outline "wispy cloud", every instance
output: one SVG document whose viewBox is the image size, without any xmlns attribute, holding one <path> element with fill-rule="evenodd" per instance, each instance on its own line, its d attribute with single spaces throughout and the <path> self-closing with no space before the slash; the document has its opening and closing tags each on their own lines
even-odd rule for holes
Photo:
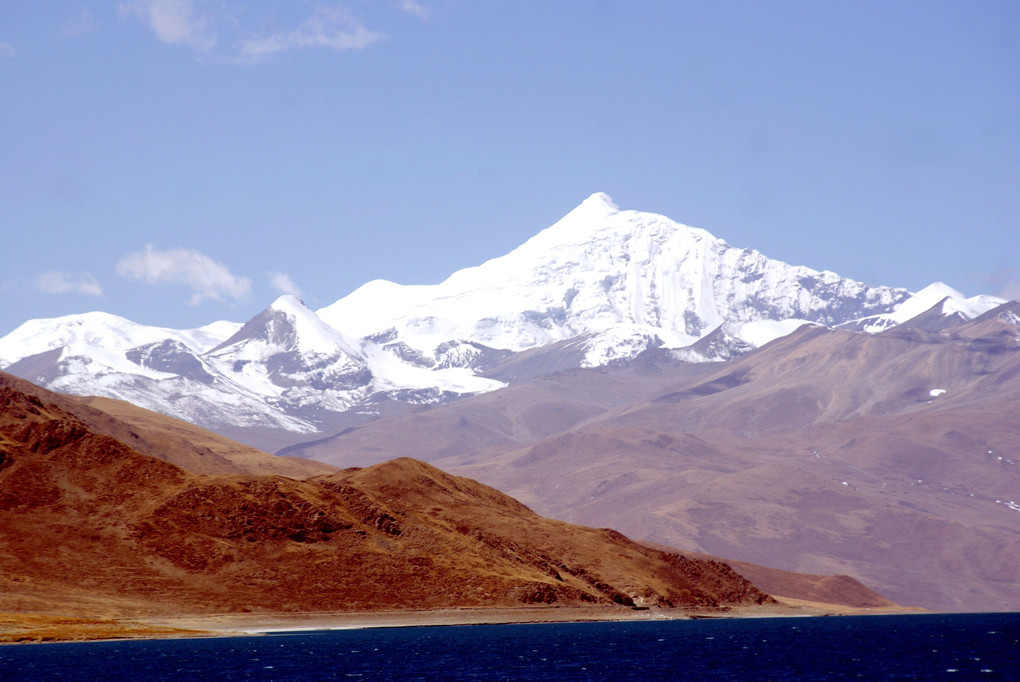
<svg viewBox="0 0 1020 682">
<path fill-rule="evenodd" d="M 91 13 L 87 7 L 82 7 L 80 11 L 75 15 L 66 20 L 60 31 L 60 35 L 65 38 L 69 38 L 86 34 L 92 31 L 95 25 L 93 17 Z"/>
<path fill-rule="evenodd" d="M 386 38 L 384 33 L 372 29 L 344 3 L 319 4 L 308 15 L 305 3 L 295 3 L 291 0 L 272 0 L 246 5 L 215 0 L 121 0 L 119 7 L 122 15 L 138 20 L 152 30 L 159 40 L 167 44 L 189 47 L 214 58 L 218 57 L 238 63 L 262 62 L 280 53 L 298 50 L 323 49 L 339 52 L 364 50 Z M 390 0 L 373 7 L 381 7 L 390 12 L 410 12 L 425 22 L 433 12 L 428 5 L 418 0 Z M 84 9 L 79 19 L 82 26 L 88 26 L 92 17 Z M 374 20 L 383 21 L 384 14 L 373 9 Z M 76 30 L 77 24 L 69 23 L 68 30 Z M 361 3 L 362 10 L 373 5 Z"/>
<path fill-rule="evenodd" d="M 344 7 L 320 8 L 316 9 L 312 16 L 294 30 L 287 32 L 280 32 L 242 42 L 240 50 L 242 56 L 250 60 L 257 60 L 281 52 L 294 49 L 325 48 L 341 51 L 364 49 L 381 39 L 382 35 L 369 29 Z"/>
<path fill-rule="evenodd" d="M 8 43 L 9 42 L 0 41 L 0 58 L 11 58 L 15 56 L 16 51 L 12 44 Z"/>
<path fill-rule="evenodd" d="M 216 46 L 217 42 L 215 33 L 208 18 L 197 12 L 191 0 L 136 0 L 120 6 L 121 11 L 129 15 L 137 17 L 149 26 L 163 43 L 184 45 L 203 50 L 209 50 Z"/>
<path fill-rule="evenodd" d="M 992 294 L 1001 298 L 1014 301 L 1020 301 L 1020 270 L 1007 268 L 988 274 L 984 274 L 975 278 L 980 284 L 983 293 Z"/>
<path fill-rule="evenodd" d="M 233 275 L 226 266 L 198 251 L 180 248 L 160 250 L 148 244 L 144 251 L 127 254 L 119 261 L 116 269 L 119 275 L 151 284 L 183 284 L 194 292 L 188 303 L 196 305 L 204 300 L 242 299 L 250 293 L 251 283 L 249 279 Z"/>
<path fill-rule="evenodd" d="M 1010 278 L 1001 283 L 1001 289 L 998 295 L 1003 298 L 1013 301 L 1020 301 L 1020 279 L 1016 278 Z"/>
<path fill-rule="evenodd" d="M 431 12 L 430 8 L 414 0 L 403 0 L 400 7 L 405 11 L 415 15 L 425 22 L 430 18 Z"/>
<path fill-rule="evenodd" d="M 81 274 L 52 271 L 36 275 L 35 283 L 39 290 L 52 294 L 74 294 L 92 296 L 102 296 L 103 292 L 101 287 L 94 277 L 88 274 Z"/>
<path fill-rule="evenodd" d="M 301 297 L 301 290 L 291 277 L 284 273 L 280 272 L 269 272 L 271 286 L 278 292 L 282 294 L 288 294 Z"/>
</svg>

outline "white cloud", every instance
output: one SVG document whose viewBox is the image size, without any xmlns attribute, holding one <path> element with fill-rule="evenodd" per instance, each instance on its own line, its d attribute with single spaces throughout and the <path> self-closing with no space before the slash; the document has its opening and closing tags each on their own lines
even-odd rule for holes
<svg viewBox="0 0 1020 682">
<path fill-rule="evenodd" d="M 45 293 L 58 294 L 64 294 L 68 293 L 93 296 L 103 296 L 101 287 L 94 277 L 88 274 L 77 274 L 53 271 L 49 271 L 38 275 L 35 279 L 36 286 Z"/>
<path fill-rule="evenodd" d="M 204 50 L 212 49 L 216 44 L 216 35 L 210 27 L 208 19 L 196 12 L 191 0 L 137 0 L 132 3 L 121 5 L 121 10 L 127 14 L 137 16 L 151 28 L 162 42 L 169 44 L 180 44 Z"/>
<path fill-rule="evenodd" d="M 238 63 L 248 63 L 260 61 L 279 53 L 301 49 L 322 48 L 337 51 L 363 50 L 385 38 L 383 33 L 372 30 L 344 4 L 320 4 L 302 21 L 299 16 L 287 21 L 304 4 L 286 0 L 274 0 L 246 5 L 216 0 L 121 0 L 119 7 L 121 14 L 138 20 L 150 28 L 162 43 L 191 47 L 214 57 L 222 57 Z M 386 4 L 391 11 L 412 13 L 423 21 L 430 19 L 432 9 L 421 0 L 389 0 Z M 65 36 L 92 29 L 92 18 L 86 9 L 77 18 L 66 25 Z"/>
<path fill-rule="evenodd" d="M 427 21 L 430 17 L 431 12 L 430 8 L 414 0 L 403 0 L 401 5 L 402 9 L 417 16 L 424 21 Z"/>
<path fill-rule="evenodd" d="M 242 299 L 250 292 L 251 280 L 233 275 L 227 267 L 198 251 L 180 248 L 159 250 L 148 244 L 143 252 L 134 252 L 122 257 L 117 266 L 117 272 L 122 276 L 142 281 L 148 284 L 184 284 L 194 291 L 189 303 L 195 305 L 206 299 L 223 300 L 227 298 Z"/>
<path fill-rule="evenodd" d="M 244 57 L 254 60 L 280 52 L 293 49 L 322 47 L 340 51 L 363 49 L 380 40 L 383 35 L 369 30 L 344 7 L 325 8 L 320 6 L 313 15 L 294 30 L 289 32 L 280 32 L 267 36 L 245 41 L 241 44 L 241 52 Z"/>
<path fill-rule="evenodd" d="M 288 294 L 300 297 L 302 295 L 299 287 L 287 274 L 280 272 L 269 272 L 271 286 L 277 291 L 282 294 Z"/>
<path fill-rule="evenodd" d="M 0 58 L 8 57 L 9 58 L 15 56 L 16 52 L 15 48 L 9 42 L 0 41 Z"/>
</svg>

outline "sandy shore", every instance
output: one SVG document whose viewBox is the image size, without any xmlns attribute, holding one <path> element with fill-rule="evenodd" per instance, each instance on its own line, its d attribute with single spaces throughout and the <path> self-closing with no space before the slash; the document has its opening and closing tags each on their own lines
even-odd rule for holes
<svg viewBox="0 0 1020 682">
<path fill-rule="evenodd" d="M 98 619 L 8 613 L 0 614 L 0 643 L 12 643 L 203 637 L 256 635 L 281 632 L 349 629 L 494 624 L 573 622 L 681 620 L 711 618 L 761 618 L 836 615 L 873 615 L 923 612 L 918 609 L 858 609 L 790 600 L 790 603 L 767 607 L 743 607 L 726 610 L 648 609 L 633 609 L 622 607 L 570 607 L 458 608 L 425 610 L 325 613 L 237 613 Z"/>
<path fill-rule="evenodd" d="M 431 610 L 334 613 L 241 614 L 142 619 L 138 622 L 155 627 L 201 630 L 218 634 L 255 634 L 288 631 L 461 625 L 560 622 L 646 620 L 665 620 L 691 618 L 696 613 L 683 610 L 639 610 L 619 608 L 551 607 L 522 607 L 518 608 L 458 608 Z"/>
<path fill-rule="evenodd" d="M 229 614 L 146 619 L 139 621 L 153 627 L 199 630 L 220 635 L 259 634 L 278 632 L 342 629 L 499 624 L 569 622 L 682 620 L 713 618 L 748 618 L 901 613 L 909 610 L 830 608 L 825 604 L 798 603 L 761 607 L 741 607 L 725 610 L 645 609 L 590 607 L 453 608 L 436 610 L 326 613 L 252 614 Z"/>
<path fill-rule="evenodd" d="M 662 610 L 637 610 L 624 608 L 588 607 L 521 607 L 517 608 L 459 608 L 424 610 L 324 613 L 238 613 L 147 616 L 97 619 L 39 614 L 0 613 L 0 643 L 18 643 L 148 638 L 172 638 L 255 635 L 279 632 L 350 629 L 487 624 L 681 619 L 696 616 L 693 612 L 678 609 Z"/>
</svg>

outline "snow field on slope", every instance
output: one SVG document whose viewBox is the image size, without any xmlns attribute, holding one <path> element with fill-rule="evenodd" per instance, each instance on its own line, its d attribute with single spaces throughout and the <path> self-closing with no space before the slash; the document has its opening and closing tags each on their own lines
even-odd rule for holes
<svg viewBox="0 0 1020 682">
<path fill-rule="evenodd" d="M 243 325 L 221 321 L 190 330 L 177 330 L 138 324 L 118 316 L 100 312 L 91 312 L 54 318 L 29 320 L 0 340 L 0 367 L 12 364 L 26 357 L 69 345 L 75 345 L 79 348 L 100 348 L 112 351 L 126 351 L 136 347 L 169 339 L 178 341 L 198 354 L 213 348 L 238 330 Z"/>
</svg>

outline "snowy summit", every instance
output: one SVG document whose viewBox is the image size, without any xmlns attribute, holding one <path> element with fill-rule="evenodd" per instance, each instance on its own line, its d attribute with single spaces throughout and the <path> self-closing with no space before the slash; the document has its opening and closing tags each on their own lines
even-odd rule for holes
<svg viewBox="0 0 1020 682">
<path fill-rule="evenodd" d="M 192 331 L 143 326 L 100 312 L 27 322 L 0 340 L 0 368 L 56 390 L 120 398 L 227 433 L 268 432 L 319 434 L 344 425 L 350 412 L 373 413 L 391 404 L 431 403 L 503 387 L 500 369 L 519 355 L 559 348 L 555 366 L 594 366 L 627 361 L 651 348 L 676 349 L 674 356 L 683 361 L 721 360 L 760 346 L 805 324 L 845 327 L 875 332 L 930 314 L 943 319 L 971 319 L 1003 302 L 993 297 L 966 298 L 945 285 L 936 283 L 915 294 L 902 289 L 867 285 L 827 272 L 772 260 L 755 251 L 733 247 L 702 229 L 690 227 L 658 214 L 620 209 L 609 195 L 598 192 L 510 253 L 452 274 L 441 284 L 408 286 L 377 279 L 316 312 L 292 295 L 282 296 L 244 325 L 220 321 Z"/>
</svg>

